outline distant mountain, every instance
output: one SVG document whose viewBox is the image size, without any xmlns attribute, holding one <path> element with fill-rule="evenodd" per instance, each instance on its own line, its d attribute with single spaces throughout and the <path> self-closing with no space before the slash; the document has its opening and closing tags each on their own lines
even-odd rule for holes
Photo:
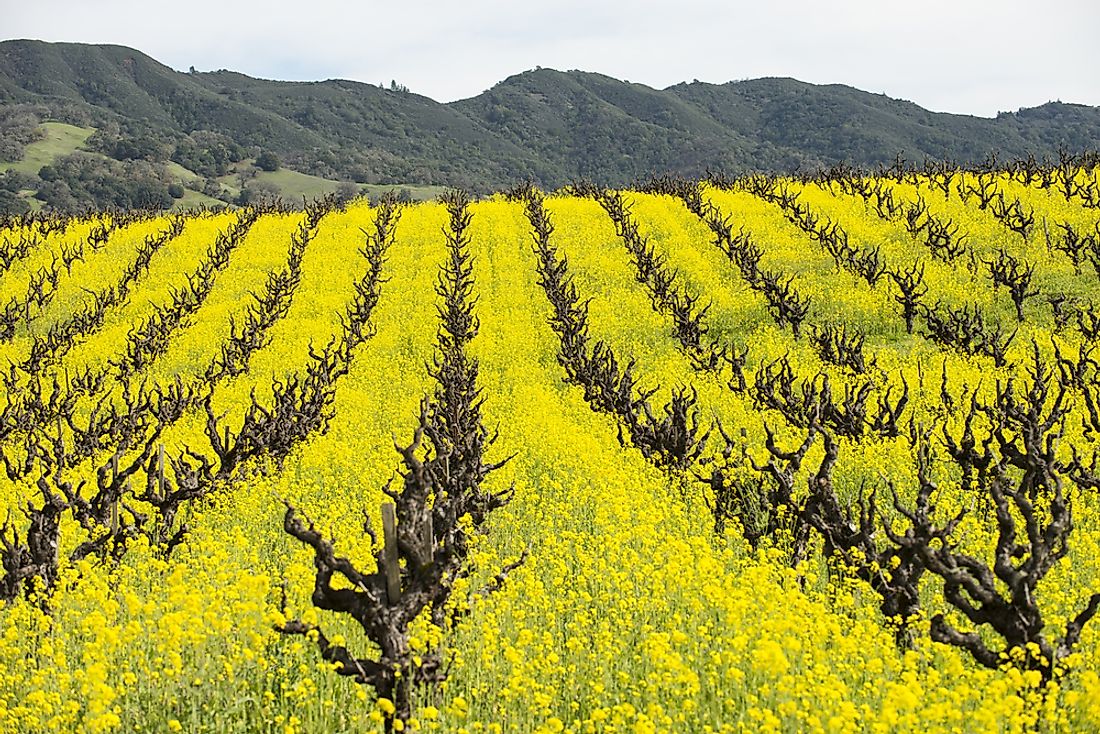
<svg viewBox="0 0 1100 734">
<path fill-rule="evenodd" d="M 32 135 L 26 126 L 52 119 L 96 130 L 85 147 L 115 160 L 173 161 L 209 180 L 222 179 L 242 160 L 269 150 L 288 168 L 328 179 L 368 183 L 459 185 L 486 190 L 530 178 L 549 188 L 585 176 L 614 186 L 658 171 L 700 176 L 707 168 L 733 173 L 755 169 L 792 170 L 841 162 L 869 165 L 893 161 L 896 156 L 976 161 L 995 153 L 1001 158 L 1053 155 L 1060 145 L 1076 151 L 1100 145 L 1100 108 L 1054 102 L 991 119 L 930 112 L 914 104 L 840 85 L 816 86 L 791 79 L 769 78 L 715 85 L 696 82 L 659 90 L 593 73 L 539 69 L 512 76 L 476 97 L 445 104 L 409 92 L 349 81 L 285 82 L 255 79 L 235 72 L 180 73 L 133 49 L 116 46 L 18 41 L 0 42 L 0 160 L 9 160 Z"/>
</svg>

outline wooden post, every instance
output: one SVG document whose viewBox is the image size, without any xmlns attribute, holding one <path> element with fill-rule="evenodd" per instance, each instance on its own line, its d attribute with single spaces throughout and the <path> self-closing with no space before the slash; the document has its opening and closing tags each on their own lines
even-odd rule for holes
<svg viewBox="0 0 1100 734">
<path fill-rule="evenodd" d="M 428 508 L 425 521 L 423 541 L 425 546 L 429 552 L 429 562 L 434 559 L 434 549 L 435 543 L 433 523 L 433 516 L 430 508 Z"/>
<path fill-rule="evenodd" d="M 112 504 L 111 511 L 111 536 L 116 535 L 120 527 L 120 506 L 122 494 L 132 491 L 132 485 L 129 479 L 124 489 Z"/>
<path fill-rule="evenodd" d="M 163 442 L 158 446 L 157 477 L 157 486 L 158 496 L 162 501 L 165 497 L 165 452 Z"/>
<path fill-rule="evenodd" d="M 112 479 L 112 487 L 117 480 L 118 475 L 119 471 L 119 452 L 116 450 L 111 459 Z"/>
<path fill-rule="evenodd" d="M 386 578 L 387 595 L 390 606 L 396 605 L 400 599 L 400 574 L 397 541 L 396 512 L 394 503 L 384 503 L 381 508 L 383 527 L 384 545 L 382 559 L 382 570 Z"/>
</svg>

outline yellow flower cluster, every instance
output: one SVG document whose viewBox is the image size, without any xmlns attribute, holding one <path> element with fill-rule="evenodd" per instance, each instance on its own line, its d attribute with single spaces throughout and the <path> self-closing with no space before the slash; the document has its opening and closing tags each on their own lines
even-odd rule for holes
<svg viewBox="0 0 1100 734">
<path fill-rule="evenodd" d="M 413 627 L 413 651 L 441 649 L 450 675 L 438 690 L 419 689 L 415 717 L 392 725 L 400 732 L 734 732 L 1083 731 L 1100 729 L 1100 623 L 1087 626 L 1063 677 L 1045 690 L 1009 663 L 1001 671 L 982 668 L 958 649 L 931 642 L 922 617 L 913 649 L 900 653 L 872 590 L 814 554 L 792 569 L 780 541 L 752 550 L 733 526 L 716 538 L 701 484 L 691 473 L 671 477 L 619 442 L 615 419 L 589 409 L 581 388 L 566 383 L 522 205 L 496 197 L 470 206 L 479 331 L 469 349 L 479 362 L 485 424 L 500 432 L 488 459 L 514 457 L 488 480 L 495 492 L 515 484 L 515 499 L 492 515 L 488 534 L 473 538 L 470 575 L 456 581 L 452 620 L 442 630 L 423 618 Z M 282 532 L 283 499 L 300 509 L 357 567 L 370 569 L 374 549 L 363 529 L 364 512 L 377 523 L 383 488 L 401 466 L 392 443 L 408 443 L 426 389 L 438 322 L 434 284 L 444 256 L 445 207 L 431 202 L 403 208 L 369 338 L 340 380 L 330 429 L 295 449 L 281 468 L 260 461 L 203 501 L 185 506 L 186 540 L 168 558 L 139 538 L 117 562 L 64 560 L 88 534 L 67 515 L 61 529 L 61 579 L 50 598 L 17 599 L 0 606 L 0 732 L 379 732 L 394 708 L 323 662 L 312 639 L 279 635 L 273 627 L 291 617 L 320 625 L 332 642 L 366 655 L 369 644 L 353 621 L 312 607 L 313 555 Z M 707 188 L 705 197 L 764 250 L 762 265 L 787 273 L 814 304 L 808 321 L 844 323 L 866 329 L 877 380 L 910 385 L 912 416 L 931 422 L 938 414 L 942 371 L 957 395 L 964 384 L 988 396 L 997 380 L 1023 374 L 1034 338 L 1045 358 L 1084 343 L 1080 333 L 1055 329 L 1048 304 L 1034 298 L 1003 370 L 906 333 L 887 278 L 871 286 L 843 271 L 775 206 L 746 193 Z M 788 446 L 800 435 L 714 375 L 695 371 L 672 335 L 671 321 L 653 308 L 607 215 L 594 201 L 560 195 L 545 202 L 580 296 L 589 301 L 590 334 L 631 360 L 657 411 L 676 386 L 695 386 L 701 421 L 743 431 L 749 455 L 762 462 L 765 424 Z M 325 216 L 305 252 L 301 285 L 246 373 L 216 385 L 212 407 L 236 431 L 250 400 L 270 401 L 273 383 L 296 372 L 335 335 L 367 264 L 360 251 L 375 210 L 362 200 Z M 748 373 L 785 354 L 803 378 L 825 370 L 839 387 L 857 381 L 772 322 L 764 303 L 715 245 L 708 227 L 673 198 L 630 192 L 640 230 L 688 289 L 708 304 L 709 337 L 749 346 Z M 236 249 L 203 306 L 172 338 L 170 347 L 133 383 L 201 385 L 201 376 L 272 271 L 281 268 L 301 214 L 264 214 Z M 976 304 L 1012 325 L 1016 311 L 979 265 L 974 271 L 935 263 L 899 222 L 879 219 L 860 198 L 814 184 L 790 183 L 812 209 L 844 226 L 854 246 L 877 246 L 893 267 L 925 262 L 931 302 Z M 183 234 L 158 252 L 126 301 L 43 377 L 107 368 L 124 347 L 129 329 L 171 298 L 236 213 L 189 217 Z M 1042 292 L 1096 297 L 1096 277 L 1047 248 L 1041 223 L 1027 242 L 974 204 L 929 185 L 894 182 L 898 200 L 925 199 L 932 211 L 961 225 L 978 260 L 1005 248 L 1032 263 Z M 1068 554 L 1040 586 L 1045 619 L 1055 635 L 1100 587 L 1100 497 L 1073 489 L 1074 526 Z M 25 360 L 31 342 L 94 291 L 114 283 L 144 237 L 167 228 L 167 219 L 151 219 L 114 230 L 107 245 L 65 276 L 55 301 L 0 351 L 0 359 Z M 845 499 L 891 481 L 905 499 L 914 493 L 912 450 L 903 438 L 842 441 L 836 482 Z M 1097 214 L 1052 192 L 1001 178 L 998 185 L 1046 219 L 1053 238 L 1057 221 L 1088 229 Z M 64 242 L 87 235 L 93 221 L 72 224 L 4 278 L 3 292 L 15 294 Z M 166 451 L 176 456 L 186 447 L 213 457 L 198 407 L 163 432 Z M 34 476 L 0 483 L 0 515 L 22 534 L 22 507 L 40 502 Z M 990 559 L 993 532 L 988 518 L 971 511 L 955 534 L 969 552 Z M 976 501 L 957 477 L 944 472 L 938 502 L 945 516 Z M 1074 396 L 1060 455 L 1088 448 L 1081 402 Z M 483 591 L 494 573 L 527 549 L 529 558 L 493 594 Z M 932 578 L 921 586 L 925 615 L 950 611 Z M 102 452 L 65 474 L 91 483 L 110 453 Z M 83 415 L 123 387 L 111 378 L 76 408 Z M 822 454 L 814 447 L 799 478 L 799 489 Z M 10 438 L 2 447 L 12 457 L 21 444 Z"/>
</svg>

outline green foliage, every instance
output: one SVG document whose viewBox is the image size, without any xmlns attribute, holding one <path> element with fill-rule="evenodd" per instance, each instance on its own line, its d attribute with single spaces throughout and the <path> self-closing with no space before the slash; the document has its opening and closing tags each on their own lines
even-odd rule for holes
<svg viewBox="0 0 1100 734">
<path fill-rule="evenodd" d="M 214 178 L 226 175 L 230 172 L 232 164 L 243 160 L 245 156 L 244 149 L 226 136 L 203 130 L 193 132 L 178 142 L 170 157 L 171 160 L 204 177 Z"/>
<path fill-rule="evenodd" d="M 242 188 L 239 195 L 234 203 L 242 206 L 251 204 L 254 205 L 262 202 L 275 201 L 281 199 L 281 191 L 279 187 L 271 183 L 263 181 L 253 181 Z"/>
<path fill-rule="evenodd" d="M 263 171 L 269 172 L 273 172 L 278 170 L 280 166 L 279 158 L 271 151 L 265 150 L 258 155 L 255 160 L 256 167 Z"/>
<path fill-rule="evenodd" d="M 26 146 L 41 139 L 45 135 L 39 126 L 43 109 L 33 105 L 14 105 L 7 107 L 0 107 L 0 161 L 18 161 L 23 159 Z"/>
<path fill-rule="evenodd" d="M 23 213 L 29 210 L 30 206 L 27 201 L 14 192 L 4 189 L 0 189 L 0 214 L 4 215 L 19 214 Z"/>
<path fill-rule="evenodd" d="M 35 177 L 13 170 L 0 171 L 0 190 L 6 191 L 14 193 L 25 189 L 29 189 L 36 185 L 38 181 Z"/>
<path fill-rule="evenodd" d="M 163 156 L 159 142 L 155 139 L 150 137 L 140 137 L 136 138 L 123 138 L 116 141 L 110 152 L 110 157 L 120 161 L 133 160 L 163 160 Z"/>
<path fill-rule="evenodd" d="M 46 205 L 64 211 L 76 211 L 106 206 L 143 209 L 159 209 L 173 206 L 173 197 L 169 192 L 169 184 L 163 178 L 163 167 L 144 161 L 116 161 L 85 153 L 76 153 L 59 159 L 54 165 L 42 167 L 38 177 L 43 181 L 35 196 Z"/>
</svg>

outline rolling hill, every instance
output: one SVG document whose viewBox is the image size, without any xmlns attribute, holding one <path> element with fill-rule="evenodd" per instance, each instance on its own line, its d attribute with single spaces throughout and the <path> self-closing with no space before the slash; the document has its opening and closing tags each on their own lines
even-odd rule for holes
<svg viewBox="0 0 1100 734">
<path fill-rule="evenodd" d="M 0 162 L 8 171 L 0 181 L 10 206 L 18 191 L 54 205 L 135 204 L 143 198 L 162 199 L 171 184 L 212 200 L 235 200 L 246 189 L 295 195 L 340 185 L 463 186 L 482 191 L 529 179 L 551 188 L 583 176 L 614 186 L 658 171 L 697 176 L 709 168 L 733 172 L 755 169 L 788 170 L 843 162 L 871 166 L 903 157 L 977 161 L 993 153 L 1002 158 L 1053 155 L 1061 145 L 1074 151 L 1094 147 L 1100 138 L 1100 108 L 1054 102 L 990 119 L 931 112 L 911 103 L 841 85 L 818 86 L 779 77 L 721 84 L 685 83 L 660 90 L 594 73 L 538 69 L 511 76 L 476 97 L 445 104 L 404 90 L 348 81 L 286 82 L 257 79 L 230 71 L 180 73 L 126 46 L 0 41 Z M 41 127 L 47 120 L 91 131 L 80 149 L 54 146 L 59 161 L 53 181 L 40 180 L 25 150 L 58 131 Z M 251 162 L 262 150 L 274 154 L 284 167 L 322 182 L 294 179 L 297 188 L 283 190 L 283 178 L 264 177 Z M 89 178 L 89 167 L 106 183 L 93 192 L 67 185 L 74 176 Z M 145 180 L 154 189 L 134 192 L 115 182 Z"/>
</svg>

